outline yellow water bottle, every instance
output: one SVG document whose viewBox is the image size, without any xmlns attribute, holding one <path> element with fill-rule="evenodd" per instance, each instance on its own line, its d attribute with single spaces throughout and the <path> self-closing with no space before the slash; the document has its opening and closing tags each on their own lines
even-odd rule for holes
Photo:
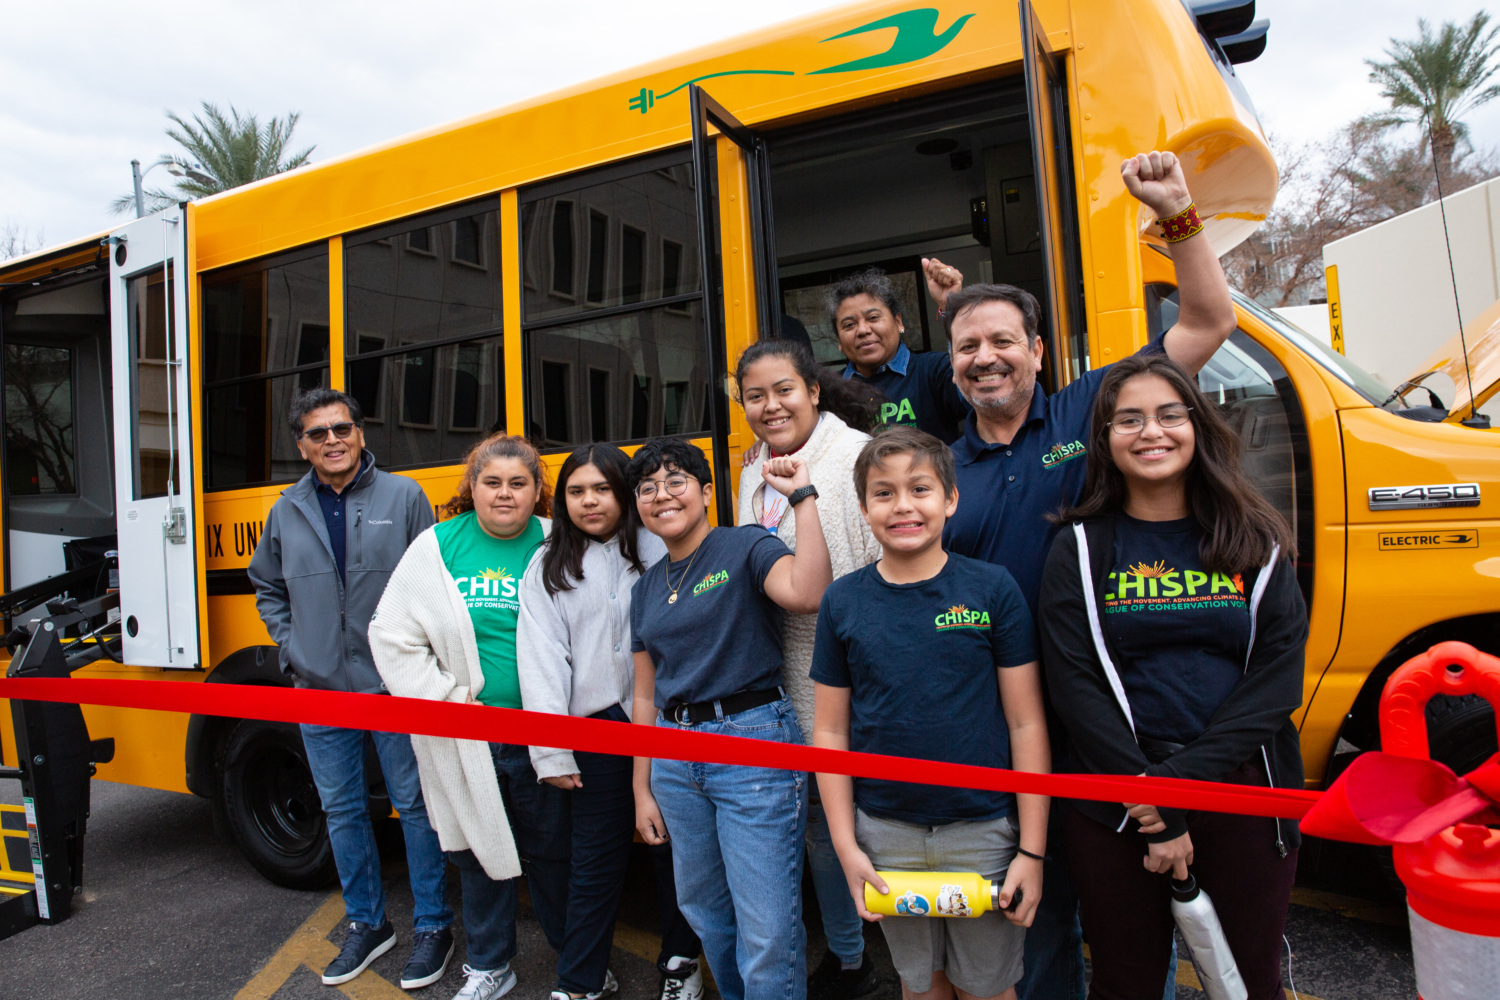
<svg viewBox="0 0 1500 1000">
<path fill-rule="evenodd" d="M 868 912 L 894 916 L 976 917 L 999 908 L 1000 884 L 970 872 L 925 872 L 881 871 L 877 873 L 886 883 L 890 892 L 883 894 L 873 885 L 867 882 L 864 889 L 865 908 Z"/>
</svg>

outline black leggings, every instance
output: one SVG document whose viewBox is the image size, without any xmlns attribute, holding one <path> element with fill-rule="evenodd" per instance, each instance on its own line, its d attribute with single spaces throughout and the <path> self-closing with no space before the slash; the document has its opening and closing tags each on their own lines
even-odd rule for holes
<svg viewBox="0 0 1500 1000">
<path fill-rule="evenodd" d="M 1169 875 L 1151 873 L 1142 866 L 1148 843 L 1140 833 L 1118 833 L 1070 808 L 1065 821 L 1065 844 L 1080 902 L 1082 926 L 1091 954 L 1090 1000 L 1161 1000 L 1174 929 Z M 1251 1000 L 1283 1000 L 1281 980 L 1282 938 L 1298 856 L 1294 848 L 1283 859 L 1277 850 L 1274 819 L 1192 811 L 1187 819 L 1194 850 L 1192 873 L 1213 902 Z M 1258 768 L 1247 764 L 1226 778 L 1233 783 L 1266 785 Z"/>
</svg>

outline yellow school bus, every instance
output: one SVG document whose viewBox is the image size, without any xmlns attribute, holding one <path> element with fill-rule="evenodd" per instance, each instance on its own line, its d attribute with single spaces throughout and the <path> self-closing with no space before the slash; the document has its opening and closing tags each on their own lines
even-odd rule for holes
<svg viewBox="0 0 1500 1000">
<path fill-rule="evenodd" d="M 821 295 L 835 276 L 874 263 L 895 276 L 912 350 L 946 350 L 943 330 L 919 277 L 919 257 L 936 254 L 975 281 L 1006 281 L 1031 289 L 1044 304 L 1048 387 L 1132 353 L 1173 320 L 1174 278 L 1155 226 L 1119 181 L 1120 159 L 1143 149 L 1171 149 L 1181 158 L 1214 247 L 1225 252 L 1256 230 L 1277 195 L 1277 168 L 1234 64 L 1259 55 L 1267 36 L 1250 3 L 1095 0 L 878 2 L 844 6 L 278 176 L 0 266 L 5 395 L 3 546 L 8 615 L 66 572 L 74 595 L 119 589 L 119 630 L 76 675 L 284 685 L 244 571 L 269 507 L 304 470 L 283 418 L 296 390 L 325 384 L 354 394 L 366 412 L 366 440 L 382 467 L 416 479 L 436 505 L 453 493 L 464 449 L 494 428 L 531 436 L 556 460 L 578 443 L 686 434 L 712 455 L 724 520 L 750 433 L 726 391 L 726 374 L 744 346 L 801 322 L 823 361 L 840 358 Z M 1309 786 L 1324 782 L 1336 757 L 1377 745 L 1373 703 L 1388 672 L 1415 649 L 1456 637 L 1500 653 L 1500 439 L 1452 421 L 1421 421 L 1395 410 L 1385 387 L 1248 300 L 1238 299 L 1240 329 L 1199 377 L 1242 434 L 1249 470 L 1294 525 L 1311 622 L 1301 726 Z M 101 778 L 211 796 L 252 863 L 284 884 L 309 885 L 331 874 L 319 808 L 295 729 L 254 722 L 90 707 L 90 734 L 117 741 Z M 1459 763 L 1493 748 L 1493 727 L 1480 706 L 1455 702 L 1434 727 L 1434 742 Z M 5 713 L 0 749 L 13 762 L 16 743 Z"/>
</svg>

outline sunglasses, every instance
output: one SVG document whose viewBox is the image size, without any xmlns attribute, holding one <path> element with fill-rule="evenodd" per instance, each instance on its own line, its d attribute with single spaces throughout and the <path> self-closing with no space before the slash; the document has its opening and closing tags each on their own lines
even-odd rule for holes
<svg viewBox="0 0 1500 1000">
<path fill-rule="evenodd" d="M 300 436 L 316 444 L 324 443 L 330 433 L 338 440 L 345 440 L 350 437 L 357 425 L 353 422 L 340 422 L 329 426 L 321 426 L 304 429 Z"/>
</svg>

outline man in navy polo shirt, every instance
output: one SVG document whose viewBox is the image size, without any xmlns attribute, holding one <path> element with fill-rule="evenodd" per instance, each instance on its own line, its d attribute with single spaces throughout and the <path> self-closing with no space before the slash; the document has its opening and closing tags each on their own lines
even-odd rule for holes
<svg viewBox="0 0 1500 1000">
<path fill-rule="evenodd" d="M 1084 483 L 1091 414 L 1105 368 L 1089 371 L 1050 397 L 1035 384 L 1045 347 L 1038 333 L 1039 306 L 1032 294 L 1009 285 L 977 285 L 962 289 L 958 272 L 935 261 L 928 273 L 948 329 L 954 383 L 973 408 L 953 449 L 961 504 L 946 526 L 943 542 L 950 551 L 1005 566 L 1035 613 L 1043 565 L 1057 529 L 1045 517 L 1079 500 Z M 1235 330 L 1236 319 L 1226 279 L 1211 244 L 1201 233 L 1181 166 L 1170 152 L 1151 152 L 1125 160 L 1120 170 L 1127 189 L 1163 221 L 1177 275 L 1180 304 L 1178 323 L 1141 350 L 1162 352 L 1195 375 Z M 1065 867 L 1051 860 L 1045 865 L 1043 899 L 1026 941 L 1025 974 L 1017 989 L 1020 1000 L 1083 999 L 1083 970 L 1076 901 Z M 1049 837 L 1049 854 L 1057 854 L 1060 837 Z"/>
<path fill-rule="evenodd" d="M 881 411 L 882 424 L 914 426 L 950 445 L 962 435 L 964 421 L 971 409 L 954 382 L 951 357 L 941 350 L 914 354 L 902 341 L 904 326 L 900 303 L 890 278 L 878 268 L 869 268 L 844 277 L 829 289 L 829 305 L 840 348 L 848 360 L 842 377 L 867 382 L 879 389 L 885 399 Z M 923 260 L 925 270 L 930 263 L 942 267 L 939 262 Z"/>
</svg>

